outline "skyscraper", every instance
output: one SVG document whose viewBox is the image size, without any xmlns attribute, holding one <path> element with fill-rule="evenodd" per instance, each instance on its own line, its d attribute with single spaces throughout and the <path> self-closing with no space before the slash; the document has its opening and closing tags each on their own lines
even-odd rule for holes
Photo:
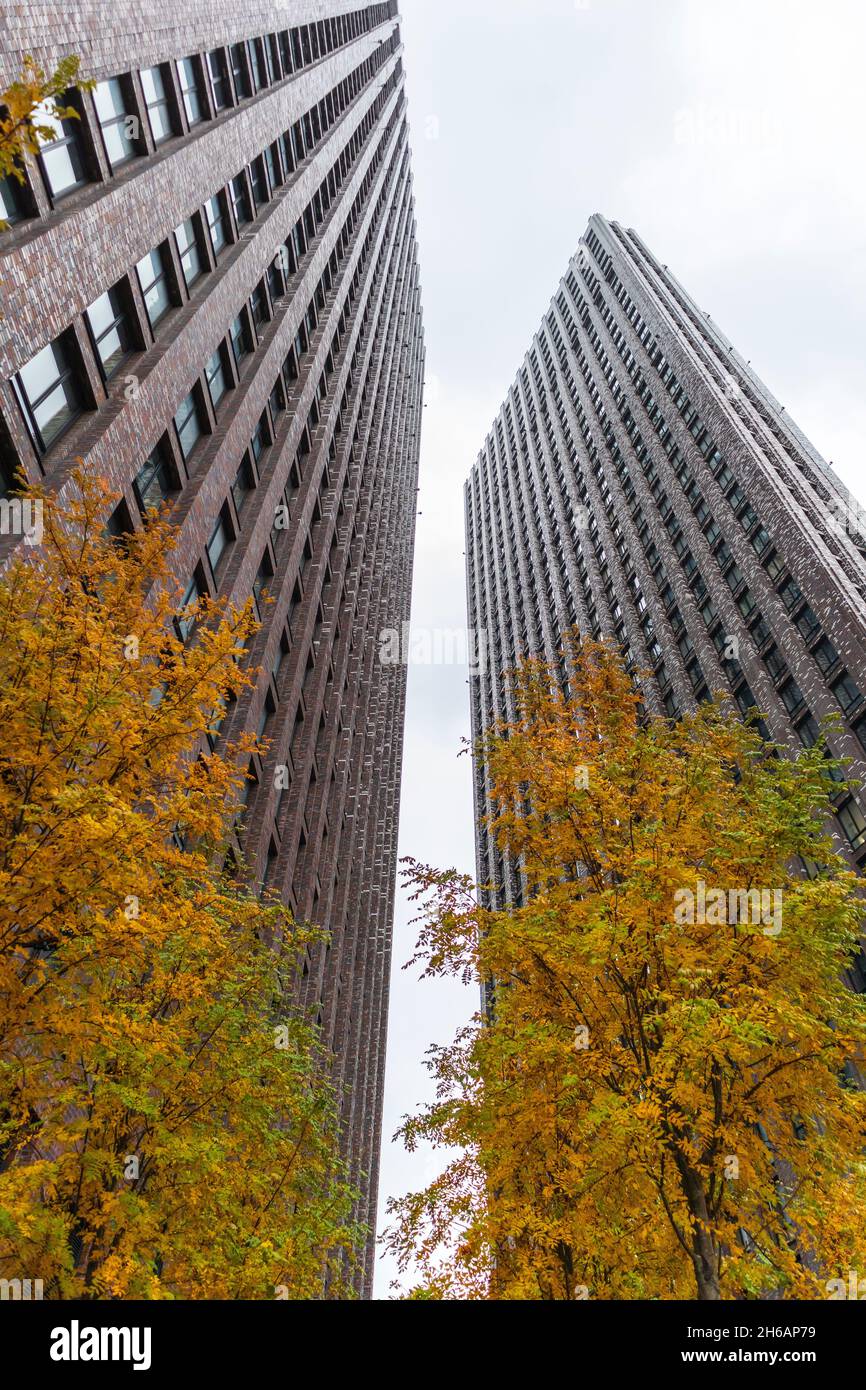
<svg viewBox="0 0 866 1390">
<path fill-rule="evenodd" d="M 829 740 L 834 755 L 851 760 L 851 776 L 866 774 L 866 543 L 860 509 L 826 463 L 717 327 L 634 232 L 596 215 L 589 224 L 465 486 L 469 625 L 486 635 L 489 662 L 471 684 L 473 735 L 513 713 L 504 671 L 530 652 L 557 661 L 561 634 L 570 627 L 618 642 L 630 670 L 650 670 L 642 692 L 649 712 L 674 716 L 719 691 L 727 691 L 744 715 L 758 708 L 764 733 L 792 750 L 815 742 L 822 719 L 833 714 L 841 723 Z M 860 870 L 866 865 L 866 797 L 841 788 L 834 802 L 838 846 Z M 479 880 L 491 884 L 491 906 L 520 902 L 520 875 L 479 828 L 477 846 Z M 475 762 L 476 814 L 489 810 L 486 769 Z M 866 960 L 861 956 L 851 984 L 866 989 Z"/>
<path fill-rule="evenodd" d="M 72 52 L 96 88 L 69 93 L 80 118 L 53 122 L 54 136 L 27 165 L 25 184 L 2 181 L 0 214 L 11 224 L 0 240 L 0 496 L 44 478 L 62 502 L 74 459 L 108 481 L 120 499 L 108 524 L 117 532 L 139 527 L 148 508 L 168 503 L 179 531 L 173 562 L 189 599 L 209 593 L 239 604 L 253 594 L 262 620 L 251 659 L 264 672 L 254 690 L 228 711 L 219 738 L 257 729 L 272 742 L 267 758 L 250 761 L 247 805 L 233 837 L 254 881 L 280 890 L 299 918 L 328 927 L 331 941 L 304 961 L 301 1001 L 317 1019 L 341 1086 L 345 1152 L 363 1196 L 359 1215 L 374 1227 L 406 672 L 378 662 L 378 632 L 409 618 L 424 354 L 401 40 L 395 1 L 356 7 L 335 0 L 256 0 L 246 5 L 144 0 L 121 6 L 35 0 L 25 8 L 5 6 L 0 86 L 18 78 L 27 52 L 47 71 Z M 372 1237 L 359 1285 L 370 1291 Z"/>
</svg>

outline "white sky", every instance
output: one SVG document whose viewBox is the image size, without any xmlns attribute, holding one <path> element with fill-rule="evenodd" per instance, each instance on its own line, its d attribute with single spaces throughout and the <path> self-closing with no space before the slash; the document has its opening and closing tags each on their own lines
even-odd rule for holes
<svg viewBox="0 0 866 1390">
<path fill-rule="evenodd" d="M 488 0 L 402 0 L 427 346 L 427 379 L 412 628 L 453 630 L 466 625 L 462 485 L 593 211 L 635 228 L 714 319 L 860 500 L 866 502 L 864 354 L 866 315 L 866 180 L 863 176 L 866 94 L 861 65 L 866 45 L 866 5 L 857 0 Z M 400 854 L 474 873 L 470 765 L 456 754 L 469 731 L 467 671 L 459 666 L 412 666 L 410 670 L 400 837 Z M 422 1056 L 431 1042 L 446 1042 L 477 1005 L 477 990 L 424 982 L 401 968 L 413 949 L 412 909 L 401 896 L 396 913 L 379 1223 L 384 1228 L 386 1198 L 426 1185 L 443 1160 L 390 1143 L 400 1117 L 431 1094 Z M 377 1266 L 377 1298 L 387 1298 L 396 1270 L 384 1255 Z"/>
</svg>

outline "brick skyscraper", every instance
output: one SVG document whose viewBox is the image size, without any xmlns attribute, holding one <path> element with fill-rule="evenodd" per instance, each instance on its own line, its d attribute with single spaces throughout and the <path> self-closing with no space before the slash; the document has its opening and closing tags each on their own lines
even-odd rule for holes
<svg viewBox="0 0 866 1390">
<path fill-rule="evenodd" d="M 375 1225 L 406 670 L 378 663 L 378 633 L 409 618 L 424 354 L 401 40 L 395 2 L 353 7 L 338 1 L 131 0 L 124 5 L 35 0 L 22 7 L 3 2 L 2 86 L 18 78 L 26 52 L 49 72 L 63 55 L 77 53 L 96 90 L 71 95 L 82 119 L 64 122 L 28 169 L 26 185 L 0 182 L 1 214 L 12 224 L 0 241 L 0 451 L 3 494 L 13 489 L 16 470 L 63 493 L 76 456 L 123 497 L 110 523 L 117 530 L 140 526 L 146 509 L 168 500 L 179 534 L 175 563 L 184 587 L 238 601 L 270 591 L 251 659 L 264 673 L 254 692 L 229 711 L 220 736 L 260 729 L 273 742 L 266 762 L 253 758 L 248 801 L 236 840 L 257 881 L 279 887 L 299 918 L 327 925 L 332 940 L 305 962 L 302 994 L 335 1057 L 336 1080 L 348 1087 L 342 1113 L 347 1157 L 364 1195 L 360 1216 Z M 362 1285 L 369 1292 L 374 1250 L 370 1241 Z M 275 790 L 277 767 L 288 769 L 288 789 Z"/>
<path fill-rule="evenodd" d="M 571 627 L 619 642 L 630 668 L 651 669 L 643 698 L 649 711 L 672 715 L 725 688 L 744 714 L 758 706 L 770 737 L 792 749 L 815 742 L 821 719 L 835 713 L 842 725 L 830 740 L 834 754 L 851 759 L 851 775 L 866 776 L 866 547 L 858 508 L 829 467 L 726 339 L 634 232 L 594 215 L 465 487 L 469 624 L 489 638 L 487 670 L 471 681 L 473 735 L 513 712 L 501 673 L 528 652 L 555 660 L 562 632 Z M 861 870 L 866 864 L 866 799 L 841 790 L 835 804 L 838 845 Z M 493 906 L 520 900 L 520 876 L 479 831 L 477 849 L 479 879 L 494 884 Z M 475 766 L 476 813 L 487 811 L 485 769 Z M 851 984 L 866 989 L 866 960 L 861 956 Z"/>
</svg>

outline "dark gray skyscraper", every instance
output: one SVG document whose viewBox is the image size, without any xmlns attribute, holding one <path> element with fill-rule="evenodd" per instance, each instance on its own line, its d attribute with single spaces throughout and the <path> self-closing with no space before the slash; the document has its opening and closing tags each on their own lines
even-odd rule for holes
<svg viewBox="0 0 866 1390">
<path fill-rule="evenodd" d="M 5 8 L 0 91 L 20 76 L 28 53 L 49 73 L 69 53 L 96 87 L 67 95 L 79 118 L 54 122 L 54 136 L 24 168 L 24 182 L 0 179 L 0 217 L 10 225 L 0 240 L 0 503 L 42 478 L 63 502 L 74 459 L 111 484 L 118 501 L 109 526 L 119 532 L 140 528 L 147 508 L 166 505 L 179 530 L 172 560 L 188 597 L 207 594 L 241 604 L 253 594 L 262 624 L 252 650 L 256 687 L 230 708 L 214 743 L 256 730 L 271 742 L 267 756 L 250 760 L 247 805 L 233 833 L 233 854 L 254 883 L 278 890 L 297 916 L 328 928 L 330 944 L 310 951 L 300 986 L 301 1001 L 318 1024 L 341 1087 L 344 1153 L 362 1195 L 358 1217 L 375 1225 L 406 670 L 379 662 L 379 632 L 408 620 L 415 521 L 424 349 L 402 44 L 396 0 L 364 5 L 347 0 L 138 0 L 119 5 L 32 0 Z M 372 1236 L 360 1285 L 370 1290 Z"/>
<path fill-rule="evenodd" d="M 556 660 L 561 633 L 570 627 L 618 642 L 631 669 L 650 669 L 643 697 L 649 711 L 670 716 L 726 689 L 744 715 L 758 707 L 769 737 L 793 749 L 813 743 L 826 715 L 841 720 L 830 741 L 834 754 L 851 760 L 852 776 L 866 775 L 866 543 L 859 509 L 833 472 L 716 326 L 632 231 L 595 215 L 591 220 L 465 487 L 469 623 L 488 637 L 488 669 L 472 680 L 472 724 L 476 737 L 498 717 L 510 717 L 509 694 L 501 673 L 528 652 Z M 866 800 L 842 789 L 835 801 L 835 827 L 840 847 L 861 870 L 866 862 Z M 495 906 L 520 899 L 520 877 L 479 830 L 477 849 L 479 879 L 493 884 Z M 476 765 L 476 812 L 488 810 L 485 768 Z M 860 969 L 852 983 L 866 989 Z"/>
</svg>

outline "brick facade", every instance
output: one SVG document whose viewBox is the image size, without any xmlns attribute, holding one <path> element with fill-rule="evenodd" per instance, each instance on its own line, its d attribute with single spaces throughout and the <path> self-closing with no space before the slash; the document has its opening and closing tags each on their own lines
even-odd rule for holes
<svg viewBox="0 0 866 1390">
<path fill-rule="evenodd" d="M 0 81 L 13 80 L 27 51 L 47 69 L 68 52 L 81 55 L 83 74 L 101 81 L 118 76 L 137 149 L 112 170 L 95 94 L 84 94 L 76 134 L 85 175 L 75 189 L 57 197 L 41 160 L 30 165 L 16 218 L 0 242 L 0 433 L 1 491 L 43 476 L 62 501 L 74 460 L 108 480 L 122 500 L 116 524 L 141 526 L 140 469 L 158 449 L 179 534 L 173 562 L 179 579 L 238 603 L 265 587 L 269 596 L 251 658 L 264 676 L 227 714 L 220 738 L 264 727 L 271 752 L 252 761 L 249 798 L 234 846 L 256 882 L 279 887 L 299 918 L 327 926 L 331 941 L 306 960 L 299 999 L 318 1021 L 341 1087 L 345 1152 L 363 1196 L 359 1216 L 375 1225 L 406 672 L 378 663 L 379 633 L 408 619 L 415 520 L 424 354 L 401 41 L 395 4 L 251 3 L 54 4 L 41 1 L 7 8 Z M 54 341 L 71 367 L 77 405 L 63 432 L 45 450 L 26 389 L 27 363 Z M 89 307 L 112 287 L 123 310 L 127 351 L 111 376 L 102 367 Z M 136 264 L 160 245 L 169 309 L 152 326 Z M 143 86 L 145 69 L 159 70 L 173 132 L 157 144 Z M 199 438 L 186 448 L 174 417 L 191 394 Z M 185 273 L 180 226 L 190 221 L 199 273 Z M 207 200 L 218 198 L 225 244 L 209 231 Z M 370 1239 L 358 1288 L 369 1295 L 374 1252 Z M 192 120 L 184 98 L 185 71 L 196 74 Z M 280 795 L 274 769 L 286 767 L 290 786 Z M 222 517 L 221 554 L 207 548 Z M 207 376 L 219 362 L 220 390 Z"/>
</svg>

